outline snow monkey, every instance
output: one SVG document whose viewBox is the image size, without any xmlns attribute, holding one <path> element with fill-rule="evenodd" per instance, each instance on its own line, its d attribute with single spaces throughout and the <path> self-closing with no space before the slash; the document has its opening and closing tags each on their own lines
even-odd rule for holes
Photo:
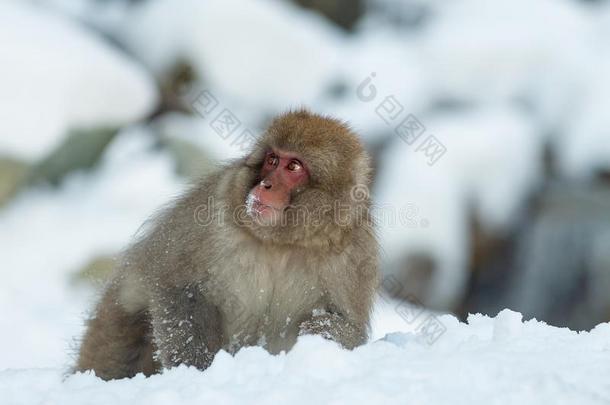
<svg viewBox="0 0 610 405">
<path fill-rule="evenodd" d="M 349 350 L 366 342 L 370 315 L 378 281 L 378 248 L 369 208 L 370 159 L 354 133 L 340 121 L 300 110 L 286 113 L 275 118 L 246 157 L 231 163 L 199 182 L 156 217 L 124 253 L 116 272 L 87 325 L 75 371 L 93 370 L 103 380 L 130 377 L 140 372 L 148 375 L 182 363 L 206 370 L 220 349 L 233 353 L 245 346 L 260 345 L 273 354 L 291 349 L 300 334 L 316 334 L 335 341 Z"/>
</svg>

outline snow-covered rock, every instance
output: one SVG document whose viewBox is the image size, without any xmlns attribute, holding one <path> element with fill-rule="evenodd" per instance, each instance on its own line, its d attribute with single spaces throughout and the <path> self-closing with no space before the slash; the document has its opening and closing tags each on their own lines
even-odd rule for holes
<svg viewBox="0 0 610 405">
<path fill-rule="evenodd" d="M 190 116 L 178 113 L 169 113 L 161 117 L 155 121 L 156 127 L 162 136 L 191 143 L 200 148 L 210 156 L 216 163 L 230 160 L 244 156 L 249 151 L 248 146 L 253 144 L 248 142 L 241 143 L 240 135 L 242 135 L 244 130 L 248 130 L 253 137 L 259 137 L 260 130 L 247 127 L 245 123 L 241 124 L 242 128 L 237 128 L 236 132 L 225 139 L 224 133 L 219 134 L 214 130 L 213 119 L 203 119 L 198 116 Z"/>
<path fill-rule="evenodd" d="M 0 245 L 2 249 L 2 273 L 0 277 L 0 368 L 15 367 L 55 367 L 65 365 L 71 341 L 80 336 L 89 297 L 69 285 L 70 275 L 98 254 L 116 254 L 129 243 L 130 239 L 147 217 L 178 193 L 183 187 L 173 173 L 173 163 L 168 154 L 153 150 L 153 139 L 144 128 L 134 127 L 122 131 L 106 152 L 96 172 L 71 174 L 58 189 L 35 188 L 22 194 L 8 207 L 0 212 Z"/>
<path fill-rule="evenodd" d="M 430 101 L 428 75 L 421 61 L 420 50 L 414 38 L 407 39 L 396 36 L 395 32 L 384 30 L 364 30 L 353 37 L 346 43 L 345 56 L 337 82 L 344 86 L 345 94 L 337 98 L 329 97 L 320 101 L 320 105 L 323 111 L 331 111 L 335 115 L 349 122 L 368 144 L 372 144 L 390 135 L 395 128 L 379 116 L 389 98 L 395 100 L 395 115 L 405 117 L 409 114 L 418 114 L 427 107 Z"/>
<path fill-rule="evenodd" d="M 584 73 L 588 79 L 584 89 L 585 96 L 577 107 L 573 108 L 566 117 L 566 126 L 562 134 L 553 141 L 557 155 L 560 175 L 573 180 L 586 180 L 591 178 L 600 171 L 610 171 L 610 114 L 608 114 L 608 105 L 610 105 L 610 79 L 608 75 L 610 68 L 610 57 L 607 56 L 610 46 L 599 49 L 600 54 L 593 59 Z"/>
<path fill-rule="evenodd" d="M 0 55 L 0 86 L 2 93 L 0 100 L 0 153 L 12 155 L 31 160 L 39 159 L 60 143 L 68 131 L 75 128 L 108 127 L 116 128 L 143 118 L 153 109 L 157 101 L 156 89 L 150 76 L 130 59 L 107 43 L 99 36 L 80 25 L 53 12 L 31 6 L 25 2 L 5 1 L 0 4 L 0 41 L 2 48 Z"/>
<path fill-rule="evenodd" d="M 522 0 L 498 3 L 482 0 L 462 0 L 445 4 L 437 9 L 438 15 L 431 23 L 422 44 L 425 51 L 422 56 L 431 75 L 431 82 L 435 85 L 432 91 L 439 96 L 483 103 L 516 98 L 528 101 L 537 112 L 541 121 L 548 125 L 557 125 L 557 121 L 564 118 L 580 98 L 580 88 L 586 80 L 583 71 L 593 54 L 591 45 L 594 41 L 590 17 L 578 3 L 564 0 L 544 0 L 533 2 Z"/>
<path fill-rule="evenodd" d="M 404 259 L 410 253 L 428 253 L 433 257 L 437 268 L 429 291 L 423 293 L 426 303 L 439 308 L 450 308 L 460 299 L 467 277 L 469 242 L 468 214 L 471 207 L 485 229 L 495 234 L 505 231 L 518 214 L 524 200 L 540 178 L 540 167 L 541 142 L 528 118 L 514 109 L 498 107 L 452 114 L 446 114 L 420 119 L 426 130 L 412 145 L 397 136 L 380 159 L 379 179 L 375 187 L 375 202 L 379 220 L 381 245 L 384 249 L 387 271 L 399 272 Z M 429 136 L 435 136 L 446 150 L 432 166 L 426 152 L 426 141 Z M 396 212 L 396 219 L 387 216 Z"/>
<path fill-rule="evenodd" d="M 228 102 L 244 103 L 258 109 L 276 111 L 303 104 L 309 104 L 317 98 L 330 81 L 340 59 L 338 44 L 341 40 L 340 32 L 314 13 L 296 12 L 296 7 L 285 2 L 266 0 L 257 1 L 241 0 L 212 0 L 203 2 L 195 0 L 177 2 L 168 0 L 150 0 L 136 8 L 130 17 L 130 21 L 120 36 L 127 46 L 148 66 L 159 74 L 166 72 L 179 60 L 192 65 L 201 81 Z"/>
</svg>

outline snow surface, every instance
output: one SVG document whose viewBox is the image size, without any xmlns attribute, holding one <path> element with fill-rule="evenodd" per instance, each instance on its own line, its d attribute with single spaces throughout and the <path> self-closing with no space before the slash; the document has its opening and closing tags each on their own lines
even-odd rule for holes
<svg viewBox="0 0 610 405">
<path fill-rule="evenodd" d="M 253 403 L 262 404 L 282 403 L 301 404 L 317 403 L 348 404 L 358 403 L 427 404 L 608 404 L 610 400 L 610 324 L 601 324 L 590 332 L 577 332 L 549 326 L 542 322 L 532 321 L 522 322 L 520 314 L 505 309 L 495 318 L 472 314 L 466 323 L 459 323 L 452 315 L 437 318 L 447 330 L 432 345 L 428 344 L 421 333 L 394 333 L 351 351 L 343 350 L 336 344 L 317 336 L 302 336 L 291 351 L 274 356 L 259 347 L 242 348 L 235 356 L 220 351 L 209 369 L 203 372 L 182 366 L 148 378 L 139 375 L 131 379 L 104 382 L 89 372 L 70 376 L 64 380 L 60 369 L 12 369 L 0 371 L 0 392 L 3 404 L 118 404 L 191 404 L 212 403 L 235 404 Z"/>
<path fill-rule="evenodd" d="M 111 46 L 93 32 L 79 24 L 49 11 L 30 6 L 25 2 L 5 1 L 0 3 L 0 41 L 2 48 L 0 55 L 0 87 L 2 94 L 0 101 L 0 152 L 31 160 L 39 159 L 60 143 L 69 130 L 99 126 L 117 128 L 143 118 L 153 109 L 157 101 L 157 92 L 150 75 L 138 65 Z"/>
<path fill-rule="evenodd" d="M 0 211 L 0 240 L 3 273 L 0 287 L 0 367 L 62 367 L 66 362 L 74 338 L 80 336 L 87 309 L 92 305 L 91 293 L 79 290 L 69 284 L 70 275 L 86 264 L 96 255 L 117 253 L 128 244 L 132 236 L 146 219 L 181 190 L 182 185 L 173 173 L 173 162 L 168 155 L 152 150 L 153 139 L 144 128 L 133 127 L 122 131 L 104 155 L 101 167 L 93 173 L 76 173 L 66 180 L 59 189 L 35 189 L 22 195 L 8 207 Z"/>
</svg>

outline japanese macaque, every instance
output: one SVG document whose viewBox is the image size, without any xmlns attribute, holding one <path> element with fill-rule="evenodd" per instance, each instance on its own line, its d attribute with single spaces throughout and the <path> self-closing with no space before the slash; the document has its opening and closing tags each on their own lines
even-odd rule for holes
<svg viewBox="0 0 610 405">
<path fill-rule="evenodd" d="M 354 132 L 341 122 L 301 110 L 283 114 L 274 120 L 247 156 L 226 166 L 200 182 L 157 217 L 126 251 L 117 272 L 88 323 L 75 371 L 93 370 L 103 380 L 130 377 L 140 372 L 146 375 L 181 364 L 206 369 L 220 349 L 233 353 L 245 346 L 259 345 L 274 353 L 289 350 L 301 334 L 318 334 L 349 349 L 366 342 L 370 315 L 378 281 L 378 249 L 369 207 L 370 161 Z"/>
</svg>

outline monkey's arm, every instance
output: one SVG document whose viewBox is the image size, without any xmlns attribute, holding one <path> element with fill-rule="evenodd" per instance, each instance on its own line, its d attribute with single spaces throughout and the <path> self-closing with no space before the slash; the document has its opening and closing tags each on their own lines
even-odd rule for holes
<svg viewBox="0 0 610 405">
<path fill-rule="evenodd" d="M 378 282 L 377 277 L 377 263 L 376 256 L 365 248 L 360 248 L 354 260 L 357 264 L 352 267 L 343 269 L 346 273 L 335 271 L 328 271 L 324 273 L 327 278 L 326 283 L 337 287 L 328 289 L 328 299 L 326 312 L 322 314 L 312 314 L 311 318 L 305 320 L 300 326 L 299 335 L 310 334 L 318 334 L 328 339 L 336 341 L 346 348 L 351 349 L 366 342 L 368 335 L 368 325 Z M 371 242 L 365 245 L 370 247 L 375 245 Z"/>
<path fill-rule="evenodd" d="M 154 339 L 159 350 L 160 361 L 165 369 L 182 364 L 191 365 L 203 370 L 209 367 L 215 355 L 220 349 L 223 343 L 220 314 L 217 308 L 208 301 L 197 285 L 191 285 L 184 287 L 164 287 L 153 295 L 153 302 L 151 308 Z"/>
<path fill-rule="evenodd" d="M 323 313 L 325 314 L 315 315 L 301 323 L 300 328 L 299 335 L 316 334 L 339 343 L 344 347 L 348 349 L 352 349 L 360 345 L 366 341 L 366 330 L 347 320 L 343 315 L 336 313 Z"/>
</svg>

